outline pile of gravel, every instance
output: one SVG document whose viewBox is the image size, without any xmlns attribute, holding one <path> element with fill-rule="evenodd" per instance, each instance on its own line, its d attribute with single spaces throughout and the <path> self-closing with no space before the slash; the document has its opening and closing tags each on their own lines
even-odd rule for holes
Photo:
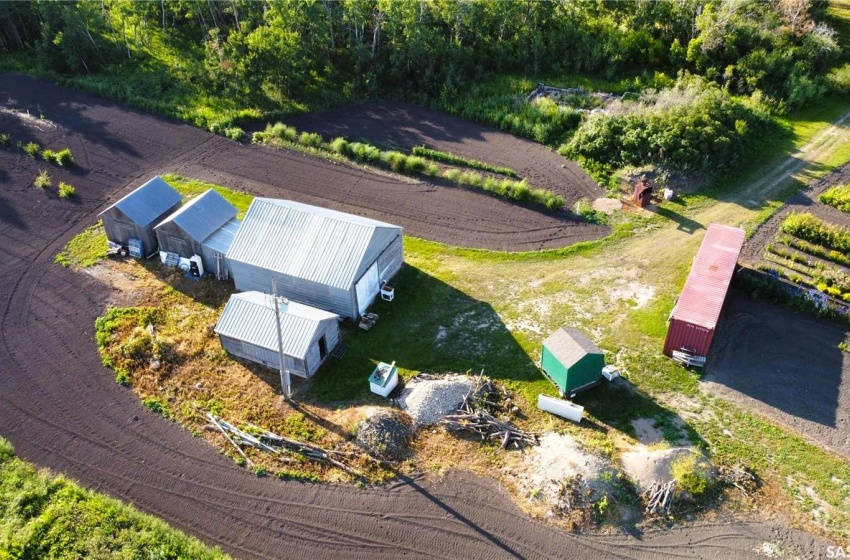
<svg viewBox="0 0 850 560">
<path fill-rule="evenodd" d="M 418 427 L 438 422 L 442 417 L 455 411 L 462 402 L 464 398 L 474 386 L 474 380 L 465 375 L 446 375 L 438 377 L 433 376 L 417 378 L 408 383 L 398 400 L 399 404 L 411 417 L 414 427 Z"/>
<path fill-rule="evenodd" d="M 410 437 L 409 421 L 401 414 L 385 409 L 377 409 L 364 420 L 357 425 L 356 444 L 375 457 L 390 460 L 403 460 L 408 455 L 408 445 Z"/>
</svg>

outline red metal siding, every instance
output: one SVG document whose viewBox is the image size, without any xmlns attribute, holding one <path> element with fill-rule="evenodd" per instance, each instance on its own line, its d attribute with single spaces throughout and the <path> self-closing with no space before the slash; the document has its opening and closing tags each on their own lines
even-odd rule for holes
<svg viewBox="0 0 850 560">
<path fill-rule="evenodd" d="M 686 349 L 700 356 L 707 356 L 709 350 L 712 342 L 715 330 L 703 327 L 675 319 L 671 319 L 669 326 L 664 348 L 664 354 L 670 356 L 674 350 L 679 351 Z"/>
<path fill-rule="evenodd" d="M 691 271 L 672 314 L 664 349 L 665 354 L 670 355 L 673 350 L 679 350 L 683 347 L 692 349 L 696 355 L 706 356 L 720 315 L 745 237 L 745 230 L 719 224 L 710 224 L 693 264 Z"/>
</svg>

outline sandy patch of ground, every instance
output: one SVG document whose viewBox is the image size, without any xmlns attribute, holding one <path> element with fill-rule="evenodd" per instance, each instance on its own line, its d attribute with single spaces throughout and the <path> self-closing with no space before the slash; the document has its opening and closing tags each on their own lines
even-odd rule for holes
<svg viewBox="0 0 850 560">
<path fill-rule="evenodd" d="M 592 497 L 610 488 L 612 482 L 616 477 L 616 470 L 608 460 L 590 452 L 571 436 L 552 432 L 541 437 L 539 446 L 530 449 L 525 452 L 525 459 L 518 469 L 516 485 L 522 497 L 526 499 L 532 510 L 550 510 L 558 505 L 561 483 L 580 476 L 582 490 Z"/>
<path fill-rule="evenodd" d="M 619 199 L 607 198 L 598 198 L 592 202 L 592 207 L 594 210 L 602 212 L 609 215 L 622 209 L 623 205 Z"/>
<path fill-rule="evenodd" d="M 698 462 L 708 465 L 708 460 L 700 453 L 689 447 L 676 447 L 668 449 L 652 450 L 640 444 L 635 450 L 621 454 L 622 470 L 633 480 L 641 492 L 648 490 L 654 481 L 665 482 L 672 479 L 671 467 L 676 460 L 693 455 L 697 457 Z"/>
</svg>

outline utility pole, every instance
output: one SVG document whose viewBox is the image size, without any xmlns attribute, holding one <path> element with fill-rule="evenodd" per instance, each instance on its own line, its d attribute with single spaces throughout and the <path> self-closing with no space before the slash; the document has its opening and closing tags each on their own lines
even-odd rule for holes
<svg viewBox="0 0 850 560">
<path fill-rule="evenodd" d="M 284 365 L 284 356 L 282 340 L 282 334 L 280 318 L 279 300 L 276 289 L 276 281 L 272 277 L 272 288 L 277 331 L 279 364 L 279 369 L 282 388 L 283 397 L 287 400 L 291 398 L 291 385 L 290 374 Z"/>
</svg>

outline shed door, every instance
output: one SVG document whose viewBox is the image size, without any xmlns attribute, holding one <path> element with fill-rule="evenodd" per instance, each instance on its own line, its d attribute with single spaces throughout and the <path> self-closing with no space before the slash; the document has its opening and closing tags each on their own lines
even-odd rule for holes
<svg viewBox="0 0 850 560">
<path fill-rule="evenodd" d="M 379 277 L 377 263 L 376 261 L 357 283 L 355 287 L 359 313 L 363 315 L 370 304 L 371 304 L 379 290 Z"/>
</svg>

